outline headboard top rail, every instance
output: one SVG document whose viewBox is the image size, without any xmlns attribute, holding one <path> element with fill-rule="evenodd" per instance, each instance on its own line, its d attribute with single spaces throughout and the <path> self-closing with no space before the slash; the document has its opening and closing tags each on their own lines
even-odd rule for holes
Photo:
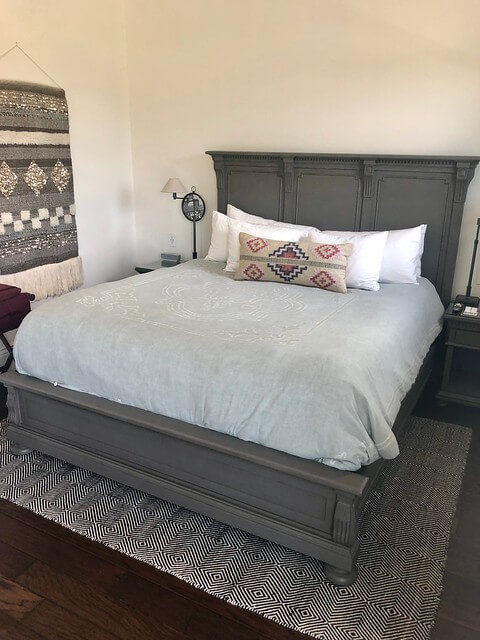
<svg viewBox="0 0 480 640">
<path fill-rule="evenodd" d="M 285 152 L 238 151 L 220 150 L 209 150 L 204 153 L 213 157 L 222 157 L 250 159 L 273 159 L 290 158 L 300 160 L 308 159 L 317 160 L 328 159 L 348 162 L 358 160 L 384 160 L 397 163 L 411 162 L 418 163 L 449 164 L 461 162 L 472 163 L 476 166 L 480 160 L 480 156 L 452 156 L 434 155 L 384 154 L 335 153 Z"/>
<path fill-rule="evenodd" d="M 433 282 L 445 305 L 450 299 L 464 205 L 468 187 L 480 158 L 472 156 L 429 156 L 380 154 L 358 154 L 240 151 L 206 151 L 213 159 L 217 180 L 218 211 L 225 211 L 228 202 L 251 213 L 282 221 L 314 226 L 320 229 L 370 231 L 406 228 L 425 223 L 427 227 L 421 273 Z"/>
</svg>

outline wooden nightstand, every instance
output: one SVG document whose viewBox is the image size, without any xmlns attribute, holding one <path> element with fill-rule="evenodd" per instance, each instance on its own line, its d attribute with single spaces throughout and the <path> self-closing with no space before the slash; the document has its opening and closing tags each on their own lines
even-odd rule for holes
<svg viewBox="0 0 480 640">
<path fill-rule="evenodd" d="M 161 268 L 168 268 L 173 267 L 178 265 L 174 264 L 166 265 L 162 264 L 162 260 L 157 261 L 152 263 L 138 265 L 135 267 L 135 271 L 140 274 L 147 273 L 155 270 Z"/>
<path fill-rule="evenodd" d="M 153 263 L 137 265 L 135 268 L 135 271 L 140 274 L 147 273 L 155 270 L 160 268 L 164 268 L 161 262 L 163 261 L 159 260 Z"/>
<path fill-rule="evenodd" d="M 475 407 L 480 407 L 480 313 L 475 317 L 456 315 L 452 313 L 453 302 L 451 303 L 444 314 L 444 319 L 446 326 L 446 352 L 441 388 L 436 396 L 439 401 L 448 401 Z"/>
</svg>

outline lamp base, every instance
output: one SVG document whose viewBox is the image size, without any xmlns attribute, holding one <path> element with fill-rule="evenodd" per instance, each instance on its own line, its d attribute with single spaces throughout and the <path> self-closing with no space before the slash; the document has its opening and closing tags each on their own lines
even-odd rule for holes
<svg viewBox="0 0 480 640">
<path fill-rule="evenodd" d="M 480 303 L 480 298 L 476 296 L 457 295 L 455 299 L 455 303 L 458 303 L 463 304 L 466 306 L 479 307 Z"/>
<path fill-rule="evenodd" d="M 195 259 L 197 259 L 197 253 L 195 250 L 192 254 L 192 258 Z"/>
</svg>

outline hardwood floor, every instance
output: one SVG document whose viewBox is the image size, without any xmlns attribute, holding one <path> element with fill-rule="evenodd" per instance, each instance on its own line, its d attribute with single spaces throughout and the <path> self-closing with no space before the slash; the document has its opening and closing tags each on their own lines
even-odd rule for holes
<svg viewBox="0 0 480 640">
<path fill-rule="evenodd" d="M 431 391 L 427 390 L 417 407 L 415 413 L 422 416 L 472 427 L 472 441 L 450 541 L 447 563 L 444 578 L 444 585 L 436 623 L 430 640 L 480 640 L 480 461 L 480 410 L 451 404 L 443 407 L 436 406 L 433 400 Z"/>
<path fill-rule="evenodd" d="M 229 605 L 190 586 L 179 580 L 76 534 L 8 502 L 0 500 L 0 640 L 120 640 L 188 640 L 292 640 L 306 636 L 287 630 L 252 613 Z M 480 640 L 480 512 L 478 505 L 480 486 L 480 411 L 452 405 L 440 409 L 434 405 L 431 391 L 427 390 L 417 408 L 416 414 L 473 427 L 473 440 L 452 535 L 439 614 L 431 640 Z"/>
</svg>

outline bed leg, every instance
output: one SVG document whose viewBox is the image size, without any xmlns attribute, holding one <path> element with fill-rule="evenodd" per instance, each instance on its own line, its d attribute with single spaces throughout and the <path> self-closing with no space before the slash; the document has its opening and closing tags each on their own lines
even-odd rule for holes
<svg viewBox="0 0 480 640">
<path fill-rule="evenodd" d="M 346 570 L 340 569 L 330 564 L 324 563 L 324 570 L 327 578 L 334 584 L 340 586 L 344 586 L 353 584 L 356 580 L 358 574 L 358 570 L 356 564 L 354 564 L 351 570 Z"/>
<path fill-rule="evenodd" d="M 8 388 L 7 402 L 8 410 L 7 433 L 8 437 L 8 424 L 17 425 L 21 423 L 21 417 L 19 396 L 17 390 L 12 387 Z M 16 456 L 22 456 L 31 452 L 32 450 L 12 441 L 10 448 L 10 453 Z"/>
<path fill-rule="evenodd" d="M 21 456 L 29 454 L 32 450 L 33 449 L 26 448 L 16 443 L 12 443 L 10 447 L 10 453 L 13 455 L 17 456 Z"/>
<path fill-rule="evenodd" d="M 324 570 L 328 579 L 335 584 L 340 585 L 349 585 L 356 581 L 358 573 L 356 565 L 356 555 L 358 551 L 357 535 L 358 529 L 358 499 L 353 495 L 345 493 L 338 493 L 336 497 L 336 501 L 331 532 L 333 541 L 344 547 L 348 547 L 353 555 L 351 569 L 342 569 L 328 563 L 324 563 Z"/>
</svg>

